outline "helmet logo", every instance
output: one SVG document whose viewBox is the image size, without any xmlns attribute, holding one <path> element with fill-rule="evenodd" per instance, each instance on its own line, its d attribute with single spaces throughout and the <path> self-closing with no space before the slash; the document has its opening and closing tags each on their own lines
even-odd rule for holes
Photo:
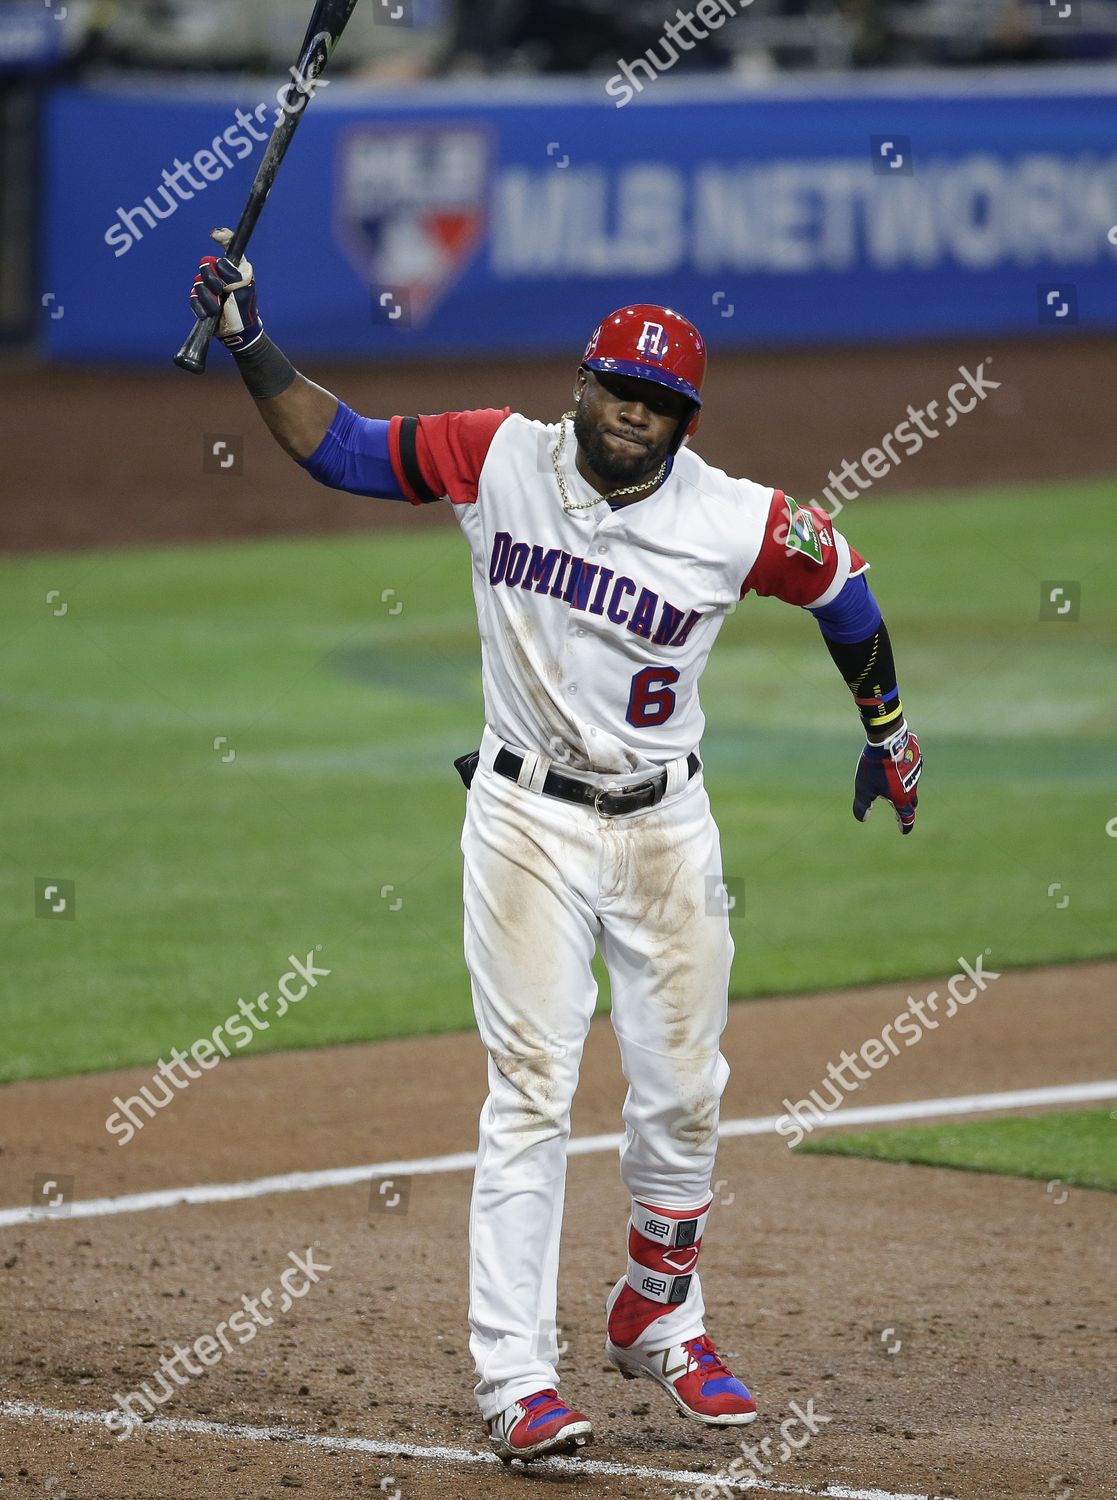
<svg viewBox="0 0 1117 1500">
<path fill-rule="evenodd" d="M 667 352 L 667 340 L 664 326 L 660 323 L 644 321 L 643 330 L 637 342 L 637 350 L 647 361 L 657 363 L 662 361 Z"/>
</svg>

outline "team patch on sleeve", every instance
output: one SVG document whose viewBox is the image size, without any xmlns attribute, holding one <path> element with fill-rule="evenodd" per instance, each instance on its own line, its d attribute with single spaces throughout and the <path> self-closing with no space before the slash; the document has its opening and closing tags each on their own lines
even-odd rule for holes
<svg viewBox="0 0 1117 1500">
<path fill-rule="evenodd" d="M 751 591 L 763 596 L 772 596 L 795 605 L 816 607 L 829 601 L 841 588 L 850 574 L 852 559 L 848 544 L 833 528 L 829 516 L 821 509 L 800 504 L 780 490 L 774 490 L 770 503 L 758 555 L 743 584 L 741 596 Z"/>
<path fill-rule="evenodd" d="M 823 548 L 815 521 L 810 511 L 800 506 L 792 499 L 785 495 L 783 500 L 787 510 L 787 523 L 785 537 L 785 544 L 792 552 L 798 552 L 807 557 L 820 566 L 824 564 Z"/>
</svg>

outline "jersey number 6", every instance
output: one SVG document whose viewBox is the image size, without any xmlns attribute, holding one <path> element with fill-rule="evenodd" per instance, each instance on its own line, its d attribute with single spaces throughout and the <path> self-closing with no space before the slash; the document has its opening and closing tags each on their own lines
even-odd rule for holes
<svg viewBox="0 0 1117 1500">
<path fill-rule="evenodd" d="M 626 718 L 627 722 L 638 728 L 660 726 L 670 717 L 676 706 L 676 695 L 670 685 L 678 680 L 680 674 L 676 669 L 648 667 L 636 673 L 632 679 Z"/>
</svg>

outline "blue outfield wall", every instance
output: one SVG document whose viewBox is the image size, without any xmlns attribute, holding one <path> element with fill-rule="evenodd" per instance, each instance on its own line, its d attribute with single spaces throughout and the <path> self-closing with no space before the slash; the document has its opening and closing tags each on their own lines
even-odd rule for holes
<svg viewBox="0 0 1117 1500">
<path fill-rule="evenodd" d="M 377 358 L 571 349 L 610 308 L 636 299 L 670 302 L 705 328 L 715 349 L 1117 328 L 1117 83 L 1060 86 L 1050 72 L 1045 83 L 910 78 L 904 83 L 742 93 L 661 79 L 623 109 L 598 85 L 430 88 L 392 95 L 340 82 L 320 90 L 294 142 L 252 246 L 268 326 L 294 354 Z M 278 105 L 270 88 L 208 84 L 61 87 L 47 102 L 42 335 L 48 353 L 63 358 L 166 362 L 190 325 L 185 293 L 213 225 L 235 223 Z"/>
</svg>

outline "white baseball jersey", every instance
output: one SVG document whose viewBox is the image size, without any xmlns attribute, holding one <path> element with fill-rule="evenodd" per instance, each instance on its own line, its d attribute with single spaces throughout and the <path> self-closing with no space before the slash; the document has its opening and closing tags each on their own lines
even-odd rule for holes
<svg viewBox="0 0 1117 1500">
<path fill-rule="evenodd" d="M 829 602 L 864 564 L 822 513 L 799 506 L 778 490 L 730 477 L 683 447 L 662 486 L 646 498 L 614 510 L 605 502 L 565 511 L 552 464 L 560 429 L 501 410 L 393 420 L 390 435 L 393 464 L 412 502 L 448 497 L 472 551 L 474 592 L 481 637 L 484 704 L 488 725 L 503 742 L 583 773 L 643 774 L 697 748 L 705 726 L 698 685 L 713 643 L 730 609 L 750 590 L 814 608 Z M 575 437 L 569 429 L 561 464 L 572 506 L 592 501 L 596 494 L 575 468 Z"/>
</svg>

